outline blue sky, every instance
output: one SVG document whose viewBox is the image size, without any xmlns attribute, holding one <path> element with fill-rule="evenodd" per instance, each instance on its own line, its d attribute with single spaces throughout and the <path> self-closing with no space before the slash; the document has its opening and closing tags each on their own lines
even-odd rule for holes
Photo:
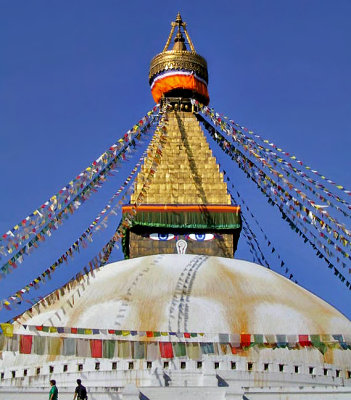
<svg viewBox="0 0 351 400">
<path fill-rule="evenodd" d="M 197 51 L 207 59 L 209 65 L 211 106 L 274 142 L 338 183 L 350 188 L 351 70 L 350 24 L 351 6 L 350 1 L 234 1 L 120 2 L 107 0 L 100 2 L 90 0 L 50 2 L 40 1 L 0 2 L 0 31 L 1 51 L 0 76 L 0 166 L 1 170 L 0 231 L 5 232 L 37 208 L 92 162 L 154 106 L 148 83 L 148 69 L 151 58 L 162 50 L 170 30 L 170 23 L 180 10 Z M 213 149 L 218 161 L 227 172 L 283 259 L 301 285 L 335 306 L 351 318 L 350 293 L 314 253 L 287 225 L 234 164 L 230 163 L 223 154 Z M 84 230 L 133 167 L 142 148 L 135 157 L 95 195 L 57 232 L 14 272 L 0 282 L 0 291 L 2 298 L 19 289 L 51 265 Z M 45 295 L 71 278 L 109 238 L 119 221 L 117 217 L 84 253 L 54 275 L 53 279 L 28 297 Z M 0 312 L 1 322 L 25 310 L 22 305 L 16 310 Z M 241 240 L 237 257 L 252 260 L 245 243 Z M 272 256 L 272 269 L 278 269 Z"/>
</svg>

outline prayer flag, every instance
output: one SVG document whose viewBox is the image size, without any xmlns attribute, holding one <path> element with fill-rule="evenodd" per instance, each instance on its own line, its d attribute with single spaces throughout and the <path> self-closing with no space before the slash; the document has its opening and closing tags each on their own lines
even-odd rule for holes
<svg viewBox="0 0 351 400">
<path fill-rule="evenodd" d="M 92 357 L 97 358 L 102 358 L 102 340 L 100 339 L 91 339 L 90 341 L 91 355 Z"/>
<path fill-rule="evenodd" d="M 3 332 L 6 337 L 12 337 L 13 335 L 13 325 L 9 323 L 1 323 L 0 325 Z"/>
<path fill-rule="evenodd" d="M 21 335 L 20 338 L 20 349 L 19 349 L 21 354 L 30 354 L 31 352 L 33 336 L 31 335 Z"/>
<path fill-rule="evenodd" d="M 159 342 L 160 351 L 162 359 L 163 358 L 173 358 L 173 350 L 172 343 L 170 342 Z"/>
</svg>

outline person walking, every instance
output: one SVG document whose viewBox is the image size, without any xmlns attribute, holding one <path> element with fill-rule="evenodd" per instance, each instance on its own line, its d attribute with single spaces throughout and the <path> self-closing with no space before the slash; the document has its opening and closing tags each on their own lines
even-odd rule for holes
<svg viewBox="0 0 351 400">
<path fill-rule="evenodd" d="M 50 380 L 51 390 L 50 388 L 49 396 L 49 400 L 58 400 L 58 390 L 56 386 L 56 381 L 54 380 Z"/>
<path fill-rule="evenodd" d="M 74 396 L 73 400 L 76 400 L 77 397 L 77 400 L 87 400 L 88 398 L 86 388 L 81 384 L 81 380 L 79 379 L 77 379 L 77 382 L 78 386 L 76 387 Z"/>
</svg>

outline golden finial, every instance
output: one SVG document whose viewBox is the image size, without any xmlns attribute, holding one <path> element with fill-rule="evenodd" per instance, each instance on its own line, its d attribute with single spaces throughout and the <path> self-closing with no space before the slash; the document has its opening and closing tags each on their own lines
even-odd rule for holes
<svg viewBox="0 0 351 400">
<path fill-rule="evenodd" d="M 191 97 L 196 98 L 198 93 L 199 97 L 202 102 L 207 104 L 209 100 L 207 90 L 208 76 L 206 59 L 197 54 L 186 27 L 186 23 L 182 19 L 180 12 L 178 12 L 175 21 L 171 22 L 171 30 L 162 52 L 155 56 L 151 62 L 149 76 L 149 81 L 154 99 L 157 103 L 162 96 L 172 91 L 173 95 L 175 89 L 188 89 L 187 96 L 184 91 L 176 93 L 183 93 L 185 97 Z M 168 78 L 165 87 L 160 82 L 162 73 L 167 73 L 168 77 L 172 74 L 180 75 L 184 74 L 181 85 L 178 80 Z M 185 76 L 193 76 L 196 81 L 188 82 L 191 78 L 185 78 Z M 169 49 L 171 41 L 174 36 L 174 44 L 172 49 Z M 188 51 L 185 41 L 184 34 L 189 45 L 190 49 Z"/>
</svg>

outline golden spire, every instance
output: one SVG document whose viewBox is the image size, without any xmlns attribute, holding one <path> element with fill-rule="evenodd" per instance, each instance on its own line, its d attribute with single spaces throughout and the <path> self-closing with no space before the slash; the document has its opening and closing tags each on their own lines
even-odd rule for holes
<svg viewBox="0 0 351 400">
<path fill-rule="evenodd" d="M 231 201 L 224 178 L 214 157 L 196 117 L 190 112 L 181 112 L 174 111 L 168 112 L 167 141 L 163 148 L 161 162 L 158 166 L 155 174 L 144 198 L 143 204 L 197 204 L 201 205 L 210 204 L 230 205 Z M 134 192 L 131 197 L 131 204 L 135 203 L 147 177 L 153 160 L 153 155 L 159 146 L 158 137 L 154 136 L 148 150 L 148 155 L 134 185 Z"/>
</svg>

